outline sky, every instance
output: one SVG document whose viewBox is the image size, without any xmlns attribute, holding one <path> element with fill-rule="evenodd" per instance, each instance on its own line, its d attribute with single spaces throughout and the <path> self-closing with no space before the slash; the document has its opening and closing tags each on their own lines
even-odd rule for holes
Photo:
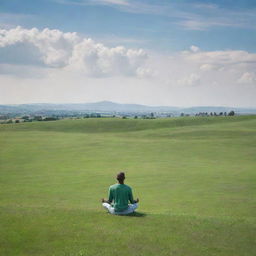
<svg viewBox="0 0 256 256">
<path fill-rule="evenodd" d="M 0 0 L 0 104 L 49 103 L 70 103 L 93 102 L 106 100 L 121 103 L 130 103 L 187 107 L 192 106 L 215 106 L 256 107 L 256 0 L 196 0 L 165 0 L 161 1 L 149 0 Z"/>
</svg>

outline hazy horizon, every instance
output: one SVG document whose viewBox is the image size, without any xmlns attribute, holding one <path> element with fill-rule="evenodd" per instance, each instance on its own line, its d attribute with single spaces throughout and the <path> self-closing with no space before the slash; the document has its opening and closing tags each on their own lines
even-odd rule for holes
<svg viewBox="0 0 256 256">
<path fill-rule="evenodd" d="M 148 107 L 171 107 L 179 109 L 192 108 L 212 108 L 210 107 L 217 108 L 231 108 L 252 109 L 256 109 L 256 107 L 239 107 L 233 106 L 215 105 L 217 106 L 210 105 L 196 106 L 198 105 L 187 106 L 183 106 L 165 105 L 148 105 L 137 103 L 128 103 L 130 102 L 124 103 L 116 102 L 104 100 L 100 101 L 94 102 L 69 102 L 71 103 L 63 102 L 57 102 L 59 103 L 53 102 L 33 102 L 29 103 L 13 104 L 0 104 L 0 105 L 4 106 L 10 106 L 29 105 L 38 105 L 42 104 L 57 105 L 63 105 L 82 104 L 90 104 L 109 103 L 121 105 L 136 105 Z"/>
</svg>

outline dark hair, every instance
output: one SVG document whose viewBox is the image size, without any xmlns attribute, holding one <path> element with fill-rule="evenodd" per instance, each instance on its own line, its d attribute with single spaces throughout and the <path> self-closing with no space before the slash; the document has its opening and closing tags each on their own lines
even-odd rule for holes
<svg viewBox="0 0 256 256">
<path fill-rule="evenodd" d="M 117 180 L 121 181 L 119 180 L 123 181 L 125 178 L 125 173 L 123 172 L 119 172 L 121 173 L 118 173 L 116 179 L 117 177 Z"/>
</svg>

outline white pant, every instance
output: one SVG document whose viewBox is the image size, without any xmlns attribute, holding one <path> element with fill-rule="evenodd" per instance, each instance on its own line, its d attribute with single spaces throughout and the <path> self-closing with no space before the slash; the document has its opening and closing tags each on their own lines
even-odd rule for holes
<svg viewBox="0 0 256 256">
<path fill-rule="evenodd" d="M 119 215 L 124 215 L 129 214 L 135 211 L 135 209 L 139 208 L 138 207 L 138 204 L 137 203 L 131 204 L 129 204 L 127 209 L 121 212 L 115 212 L 114 207 L 111 205 L 107 203 L 102 203 L 102 206 L 106 209 L 107 209 L 109 213 Z"/>
</svg>

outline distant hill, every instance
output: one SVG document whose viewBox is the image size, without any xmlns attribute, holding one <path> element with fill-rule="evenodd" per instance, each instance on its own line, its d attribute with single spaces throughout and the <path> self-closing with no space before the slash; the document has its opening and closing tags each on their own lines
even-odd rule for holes
<svg viewBox="0 0 256 256">
<path fill-rule="evenodd" d="M 131 113 L 166 112 L 172 113 L 177 115 L 181 113 L 189 114 L 193 114 L 201 112 L 217 112 L 215 113 L 224 112 L 228 112 L 233 110 L 237 113 L 242 114 L 256 114 L 256 108 L 246 108 L 220 107 L 209 106 L 184 108 L 168 106 L 149 106 L 137 104 L 121 104 L 108 101 L 99 101 L 101 102 L 89 103 L 82 103 L 60 104 L 39 103 L 31 104 L 7 105 L 0 105 L 0 114 L 20 113 L 25 114 L 31 114 L 48 112 L 63 111 L 86 112 L 86 111 L 93 112 L 101 112 L 122 113 L 127 112 Z"/>
</svg>

